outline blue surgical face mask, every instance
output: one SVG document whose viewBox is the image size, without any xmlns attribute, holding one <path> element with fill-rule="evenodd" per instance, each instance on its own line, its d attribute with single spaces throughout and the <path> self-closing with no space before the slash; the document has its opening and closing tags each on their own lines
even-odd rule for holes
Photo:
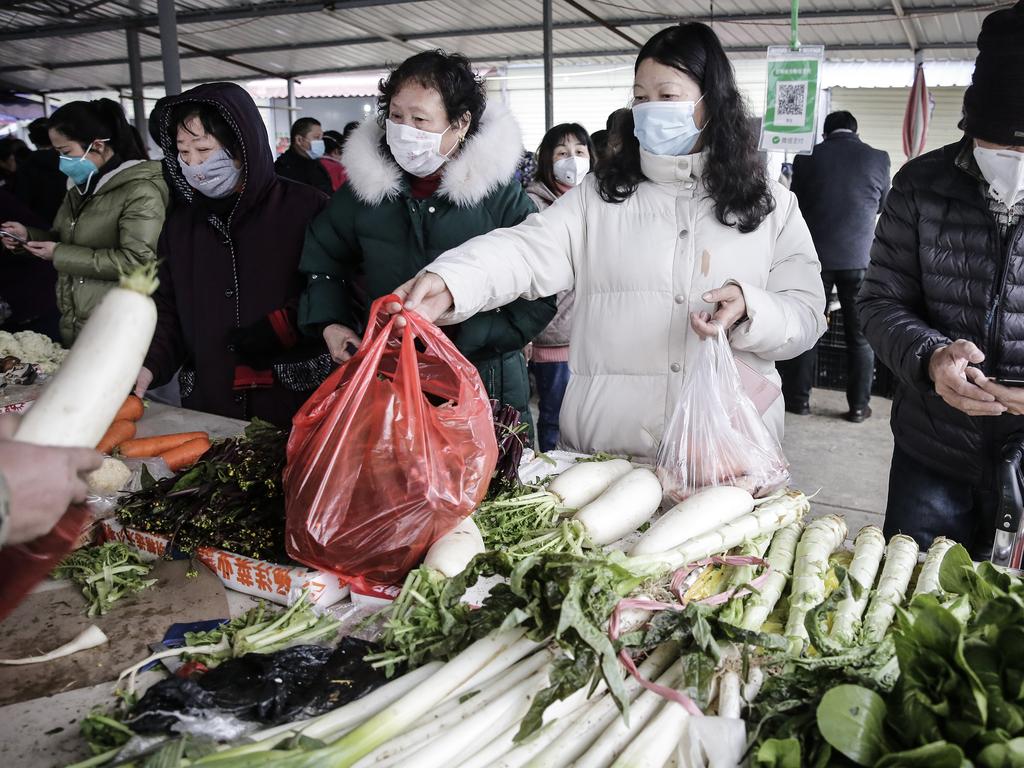
<svg viewBox="0 0 1024 768">
<path fill-rule="evenodd" d="M 633 106 L 634 134 L 644 150 L 654 155 L 671 156 L 681 156 L 691 153 L 700 135 L 702 129 L 697 127 L 694 117 L 696 105 L 703 97 L 696 102 L 664 101 L 646 102 Z"/>
<path fill-rule="evenodd" d="M 88 156 L 91 146 L 81 157 L 59 156 L 59 169 L 78 186 L 84 186 L 99 169 L 95 162 Z M 97 140 L 100 144 L 110 139 Z"/>
<path fill-rule="evenodd" d="M 310 141 L 310 147 L 308 151 L 308 154 L 310 158 L 315 160 L 321 158 L 325 153 L 325 144 L 323 139 L 315 139 Z"/>
</svg>

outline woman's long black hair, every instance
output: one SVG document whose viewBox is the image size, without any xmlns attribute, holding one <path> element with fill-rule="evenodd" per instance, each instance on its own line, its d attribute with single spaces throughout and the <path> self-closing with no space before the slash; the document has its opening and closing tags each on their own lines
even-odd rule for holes
<svg viewBox="0 0 1024 768">
<path fill-rule="evenodd" d="M 736 84 L 733 69 L 715 33 L 705 24 L 693 22 L 676 25 L 658 32 L 642 48 L 637 58 L 635 70 L 648 58 L 686 73 L 699 83 L 703 96 L 705 123 L 702 134 L 703 146 L 708 155 L 703 172 L 703 181 L 715 204 L 716 219 L 726 226 L 735 226 L 743 233 L 754 231 L 774 209 L 775 204 L 764 169 L 757 154 L 749 113 Z M 634 125 L 631 113 L 621 127 L 621 150 L 597 168 L 601 197 L 608 202 L 619 203 L 629 198 L 645 178 L 641 169 L 639 143 L 633 134 Z"/>
<path fill-rule="evenodd" d="M 58 131 L 87 150 L 98 140 L 107 140 L 110 147 L 123 160 L 142 160 L 148 157 L 139 135 L 128 122 L 121 106 L 110 99 L 100 99 L 92 101 L 73 101 L 59 108 L 49 117 L 49 129 Z"/>
</svg>

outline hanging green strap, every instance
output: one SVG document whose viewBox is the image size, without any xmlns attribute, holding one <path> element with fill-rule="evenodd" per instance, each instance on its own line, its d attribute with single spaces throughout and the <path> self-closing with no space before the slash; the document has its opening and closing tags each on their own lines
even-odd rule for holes
<svg viewBox="0 0 1024 768">
<path fill-rule="evenodd" d="M 791 49 L 796 50 L 800 49 L 800 44 L 798 34 L 798 29 L 799 23 L 798 19 L 799 9 L 799 0 L 791 0 Z"/>
</svg>

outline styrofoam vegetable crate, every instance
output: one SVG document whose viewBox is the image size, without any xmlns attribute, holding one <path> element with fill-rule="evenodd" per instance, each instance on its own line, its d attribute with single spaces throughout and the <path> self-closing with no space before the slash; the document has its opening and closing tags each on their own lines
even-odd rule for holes
<svg viewBox="0 0 1024 768">
<path fill-rule="evenodd" d="M 349 596 L 349 586 L 336 575 L 299 566 L 285 566 L 262 561 L 210 547 L 201 547 L 196 552 L 196 558 L 216 573 L 226 588 L 282 605 L 288 605 L 293 590 L 309 589 L 311 601 L 325 608 Z M 103 537 L 108 540 L 117 539 L 136 549 L 145 560 L 155 560 L 166 552 L 169 539 L 161 535 L 125 527 L 113 518 L 101 521 Z"/>
</svg>

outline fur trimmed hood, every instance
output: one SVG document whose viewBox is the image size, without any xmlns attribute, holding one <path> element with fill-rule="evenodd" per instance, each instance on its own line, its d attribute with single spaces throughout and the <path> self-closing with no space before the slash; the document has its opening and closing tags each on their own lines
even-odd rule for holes
<svg viewBox="0 0 1024 768">
<path fill-rule="evenodd" d="M 438 193 L 459 207 L 471 207 L 480 203 L 491 193 L 513 180 L 523 152 L 522 135 L 518 124 L 507 108 L 497 102 L 490 102 L 481 119 L 478 130 L 466 143 L 456 157 L 443 165 L 443 177 Z M 405 186 L 404 174 L 391 155 L 384 142 L 384 130 L 371 118 L 355 130 L 346 142 L 342 160 L 349 177 L 348 181 L 358 199 L 367 205 L 377 205 L 386 199 L 395 199 Z"/>
</svg>

